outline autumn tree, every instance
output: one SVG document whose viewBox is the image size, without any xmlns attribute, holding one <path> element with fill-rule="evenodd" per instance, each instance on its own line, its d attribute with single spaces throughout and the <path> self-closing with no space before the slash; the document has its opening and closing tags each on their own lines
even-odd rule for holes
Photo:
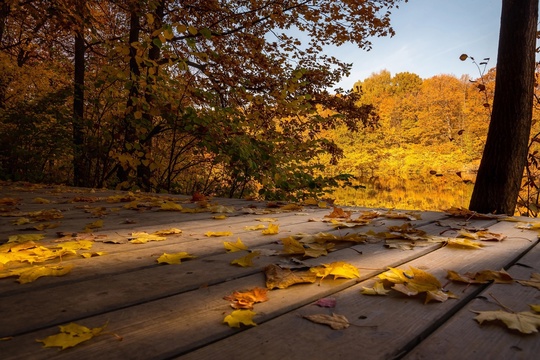
<svg viewBox="0 0 540 360">
<path fill-rule="evenodd" d="M 471 210 L 486 213 L 496 213 L 513 215 L 515 209 L 524 169 L 526 163 L 531 124 L 533 100 L 536 40 L 538 15 L 538 0 L 503 0 L 499 41 L 495 91 L 490 125 L 485 147 L 470 205 Z"/>
</svg>

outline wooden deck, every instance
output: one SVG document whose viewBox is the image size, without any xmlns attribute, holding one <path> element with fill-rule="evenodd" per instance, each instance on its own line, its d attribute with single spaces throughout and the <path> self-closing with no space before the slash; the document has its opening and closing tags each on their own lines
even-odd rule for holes
<svg viewBox="0 0 540 360">
<path fill-rule="evenodd" d="M 473 311 L 500 310 L 497 301 L 516 311 L 528 311 L 530 304 L 540 304 L 540 290 L 518 284 L 476 284 L 446 283 L 447 269 L 461 273 L 505 269 L 516 279 L 528 280 L 532 273 L 540 273 L 540 249 L 537 231 L 516 228 L 517 223 L 495 219 L 468 219 L 452 217 L 442 212 L 422 212 L 419 220 L 387 218 L 382 208 L 379 217 L 364 226 L 338 229 L 324 219 L 333 209 L 310 205 L 297 209 L 269 208 L 265 202 L 211 198 L 210 204 L 219 205 L 195 212 L 163 211 L 160 206 L 167 201 L 179 204 L 186 209 L 197 209 L 201 206 L 184 196 L 132 195 L 120 192 L 49 187 L 39 188 L 22 184 L 2 185 L 0 197 L 18 199 L 14 205 L 0 201 L 0 244 L 7 242 L 9 236 L 25 234 L 47 234 L 39 243 L 54 247 L 64 240 L 56 233 L 75 234 L 80 238 L 92 234 L 83 232 L 84 227 L 101 218 L 104 225 L 92 229 L 93 248 L 79 252 L 107 252 L 103 255 L 86 258 L 73 255 L 51 260 L 47 264 L 73 265 L 72 271 L 63 277 L 42 277 L 31 283 L 19 284 L 14 277 L 0 279 L 0 359 L 392 359 L 536 359 L 540 353 L 539 333 L 525 335 L 509 329 L 497 322 L 476 323 Z M 384 240 L 371 236 L 364 244 L 341 243 L 325 257 L 309 258 L 271 254 L 271 250 L 279 252 L 284 248 L 279 239 L 293 235 L 326 232 L 339 235 L 389 232 L 388 227 L 409 223 L 431 235 L 453 238 L 461 226 L 484 228 L 507 236 L 506 240 L 482 242 L 485 246 L 478 250 L 449 247 L 443 242 L 426 242 L 409 250 L 387 248 Z M 344 261 L 359 268 L 360 279 L 335 279 L 329 277 L 312 284 L 302 284 L 268 291 L 268 301 L 255 304 L 254 327 L 230 328 L 222 319 L 233 310 L 224 297 L 238 291 L 265 286 L 264 268 L 273 263 L 284 267 L 298 265 L 292 258 L 297 258 L 310 266 Z M 424 304 L 424 294 L 409 297 L 396 291 L 384 296 L 361 295 L 362 288 L 371 286 L 378 275 L 393 266 L 407 271 L 412 266 L 432 273 L 458 298 Z M 73 322 L 92 328 L 108 324 L 105 333 L 69 349 L 47 348 L 35 340 L 59 333 L 59 326 Z M 223 241 L 234 242 L 239 238 L 252 251 L 261 251 L 251 267 L 232 266 L 230 262 L 243 256 L 248 252 L 226 252 Z M 334 313 L 345 316 L 352 325 L 339 331 L 304 319 L 305 315 Z M 168 235 L 166 240 L 133 245 L 128 240 L 133 232 L 151 232 L 171 228 L 181 228 L 182 234 Z M 14 225 L 13 221 L 46 209 L 60 209 L 63 218 Z M 175 265 L 158 264 L 157 259 L 162 253 L 186 252 L 196 257 Z M 268 218 L 274 218 L 279 227 L 279 234 L 265 236 L 261 230 L 247 230 L 246 226 L 269 225 Z M 336 308 L 319 307 L 313 304 L 322 297 L 336 299 Z M 25 229 L 39 224 L 59 222 L 58 227 L 42 231 Z M 231 231 L 233 236 L 207 237 L 207 231 Z M 350 208 L 353 219 L 366 209 Z M 227 219 L 214 219 L 225 214 Z"/>
</svg>

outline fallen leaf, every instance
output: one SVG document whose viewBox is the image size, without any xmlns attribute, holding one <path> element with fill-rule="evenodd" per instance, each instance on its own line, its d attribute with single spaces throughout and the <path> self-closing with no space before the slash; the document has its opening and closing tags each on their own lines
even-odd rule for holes
<svg viewBox="0 0 540 360">
<path fill-rule="evenodd" d="M 337 207 L 333 207 L 333 211 L 329 214 L 324 216 L 326 218 L 342 218 L 349 219 L 352 213 L 351 211 L 345 211 L 341 208 Z"/>
<path fill-rule="evenodd" d="M 306 254 L 305 253 L 305 249 L 302 243 L 290 236 L 290 237 L 280 239 L 280 240 L 283 244 L 283 253 L 289 255 L 297 254 L 302 255 Z"/>
<path fill-rule="evenodd" d="M 254 220 L 262 222 L 274 222 L 279 220 L 276 218 L 257 218 Z"/>
<path fill-rule="evenodd" d="M 6 205 L 10 206 L 17 205 L 20 201 L 20 199 L 12 198 L 4 197 L 6 198 L 0 198 L 0 205 Z"/>
<path fill-rule="evenodd" d="M 224 319 L 224 323 L 227 323 L 231 327 L 239 328 L 241 324 L 248 326 L 256 326 L 257 324 L 252 320 L 256 313 L 250 310 L 234 310 L 231 314 L 227 315 Z"/>
<path fill-rule="evenodd" d="M 262 224 L 258 224 L 260 225 L 249 226 L 245 226 L 244 229 L 250 231 L 261 230 L 266 229 L 266 226 Z"/>
<path fill-rule="evenodd" d="M 316 280 L 316 276 L 314 272 L 308 271 L 293 271 L 290 269 L 284 269 L 279 266 L 274 264 L 270 264 L 265 268 L 266 284 L 266 288 L 271 289 L 277 288 L 284 289 L 295 284 L 306 283 L 314 283 Z"/>
<path fill-rule="evenodd" d="M 85 341 L 89 340 L 98 335 L 104 330 L 107 324 L 101 327 L 93 328 L 89 328 L 75 323 L 71 323 L 67 325 L 59 326 L 60 330 L 59 334 L 49 336 L 44 339 L 38 339 L 37 342 L 42 342 L 45 347 L 59 347 L 63 350 L 67 348 L 75 346 Z"/>
<path fill-rule="evenodd" d="M 51 203 L 51 201 L 47 199 L 39 197 L 37 197 L 33 199 L 32 202 L 36 204 L 47 204 Z"/>
<path fill-rule="evenodd" d="M 235 243 L 229 242 L 225 242 L 223 243 L 225 248 L 228 252 L 235 252 L 239 251 L 248 250 L 248 247 L 244 244 L 243 243 L 239 237 Z"/>
<path fill-rule="evenodd" d="M 232 236 L 233 234 L 233 233 L 229 231 L 226 231 L 216 232 L 209 231 L 205 233 L 205 236 L 210 237 L 217 237 L 228 236 Z"/>
<path fill-rule="evenodd" d="M 210 207 L 209 206 L 209 211 L 213 213 L 232 213 L 235 211 L 234 206 L 226 207 L 228 206 L 218 205 L 214 205 Z"/>
<path fill-rule="evenodd" d="M 93 252 L 89 253 L 81 253 L 80 255 L 84 258 L 89 258 L 93 257 L 106 255 L 106 252 Z"/>
<path fill-rule="evenodd" d="M 480 249 L 484 246 L 482 243 L 476 242 L 466 239 L 461 239 L 455 238 L 457 239 L 449 239 L 447 242 L 447 246 L 451 247 L 467 249 Z"/>
<path fill-rule="evenodd" d="M 22 235 L 13 235 L 8 237 L 8 243 L 22 243 L 32 241 L 38 241 L 44 239 L 45 235 L 43 234 L 26 234 Z"/>
<path fill-rule="evenodd" d="M 265 235 L 273 235 L 278 234 L 279 230 L 279 225 L 277 224 L 270 223 L 268 226 L 268 228 L 264 230 L 262 230 L 262 234 Z"/>
<path fill-rule="evenodd" d="M 84 232 L 90 232 L 94 229 L 97 229 L 103 227 L 103 220 L 100 219 L 93 222 L 85 225 Z"/>
<path fill-rule="evenodd" d="M 249 267 L 254 265 L 253 263 L 253 259 L 259 256 L 260 256 L 260 252 L 254 251 L 241 258 L 233 260 L 231 263 L 233 265 L 238 265 L 244 267 Z"/>
<path fill-rule="evenodd" d="M 219 215 L 213 216 L 213 219 L 218 220 L 224 220 L 228 218 L 226 215 L 222 214 L 223 215 Z"/>
<path fill-rule="evenodd" d="M 448 270 L 447 277 L 449 280 L 462 282 L 472 284 L 488 283 L 492 281 L 496 283 L 511 283 L 514 281 L 512 277 L 507 272 L 503 270 L 499 271 L 489 270 L 485 270 L 473 273 L 472 272 L 468 272 L 462 275 L 452 270 Z"/>
<path fill-rule="evenodd" d="M 365 295 L 388 295 L 386 294 L 390 292 L 390 290 L 385 289 L 384 284 L 380 281 L 376 281 L 373 286 L 374 287 L 369 288 L 367 287 L 363 287 L 363 290 L 360 292 Z"/>
<path fill-rule="evenodd" d="M 498 320 L 503 322 L 509 329 L 513 329 L 525 334 L 529 334 L 538 332 L 537 328 L 540 326 L 540 315 L 529 312 L 523 312 L 513 313 L 501 310 L 495 311 L 472 311 L 478 315 L 474 318 L 481 324 L 485 321 L 491 321 Z"/>
<path fill-rule="evenodd" d="M 464 217 L 470 219 L 500 219 L 506 217 L 506 215 L 483 214 L 480 214 L 476 212 L 466 209 L 462 207 L 453 207 L 444 211 L 451 216 L 460 217 Z"/>
<path fill-rule="evenodd" d="M 532 310 L 537 313 L 540 313 L 540 304 L 531 304 L 529 305 L 531 309 Z"/>
<path fill-rule="evenodd" d="M 224 299 L 231 302 L 231 306 L 235 309 L 252 309 L 254 304 L 268 301 L 268 289 L 256 287 L 254 288 L 243 292 L 237 291 L 233 292 L 233 294 L 224 297 Z"/>
<path fill-rule="evenodd" d="M 191 255 L 186 252 L 180 252 L 176 253 L 165 253 L 161 255 L 161 256 L 157 258 L 157 262 L 160 264 L 164 263 L 169 264 L 180 264 L 182 259 L 189 259 L 196 258 L 196 256 Z"/>
<path fill-rule="evenodd" d="M 426 292 L 426 297 L 425 304 L 432 300 L 443 302 L 449 298 L 455 296 L 451 293 L 442 291 L 442 287 L 438 279 L 431 274 L 423 270 L 412 267 L 410 267 L 410 270 L 406 271 L 396 268 L 391 268 L 378 276 L 382 280 L 387 280 L 394 284 L 391 288 L 408 296 L 412 296 Z"/>
<path fill-rule="evenodd" d="M 335 298 L 324 298 L 320 299 L 316 302 L 313 304 L 321 307 L 330 308 L 335 308 L 337 302 Z"/>
<path fill-rule="evenodd" d="M 296 211 L 301 210 L 304 208 L 300 205 L 294 204 L 290 203 L 292 204 L 287 204 L 279 208 L 282 210 L 289 211 Z"/>
<path fill-rule="evenodd" d="M 309 270 L 315 273 L 317 277 L 321 277 L 321 280 L 330 275 L 334 275 L 334 279 L 340 278 L 344 278 L 351 279 L 360 277 L 358 269 L 354 266 L 345 262 L 339 261 L 328 264 L 322 264 L 322 266 L 313 267 Z"/>
<path fill-rule="evenodd" d="M 333 330 L 340 330 L 348 328 L 351 325 L 345 316 L 333 313 L 332 315 L 322 314 L 308 315 L 304 315 L 303 317 L 315 323 L 322 324 L 330 326 Z"/>
<path fill-rule="evenodd" d="M 522 280 L 516 281 L 521 284 L 521 285 L 534 287 L 540 290 L 540 273 L 532 273 L 530 279 L 528 280 Z"/>
<path fill-rule="evenodd" d="M 24 225 L 30 222 L 30 219 L 23 217 L 20 218 L 15 220 L 13 220 L 10 222 L 14 225 Z"/>
<path fill-rule="evenodd" d="M 133 232 L 129 241 L 129 242 L 133 244 L 142 244 L 146 243 L 150 241 L 162 241 L 167 239 L 166 237 L 145 233 L 147 232 Z"/>
<path fill-rule="evenodd" d="M 160 205 L 161 210 L 166 211 L 182 211 L 183 209 L 183 207 L 179 204 L 175 203 L 171 201 L 167 201 Z"/>
<path fill-rule="evenodd" d="M 177 228 L 170 228 L 168 229 L 158 230 L 152 233 L 152 235 L 164 236 L 168 235 L 179 234 L 183 231 Z"/>
<path fill-rule="evenodd" d="M 34 281 L 41 277 L 58 276 L 63 276 L 69 273 L 72 269 L 73 265 L 69 264 L 64 266 L 34 266 L 30 268 L 26 268 L 22 269 L 12 270 L 13 275 L 17 275 L 20 277 L 16 280 L 22 284 L 29 283 Z"/>
</svg>

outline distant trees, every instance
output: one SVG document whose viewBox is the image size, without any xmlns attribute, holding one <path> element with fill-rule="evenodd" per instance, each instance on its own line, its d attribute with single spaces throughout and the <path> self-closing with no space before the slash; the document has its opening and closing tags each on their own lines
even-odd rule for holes
<svg viewBox="0 0 540 360">
<path fill-rule="evenodd" d="M 335 143 L 321 136 L 321 131 L 344 124 L 352 132 L 374 121 L 371 105 L 357 105 L 358 93 L 341 92 L 338 97 L 327 91 L 349 72 L 351 66 L 322 52 L 322 45 L 352 42 L 363 48 L 371 47 L 370 37 L 392 35 L 389 14 L 402 0 L 368 1 L 218 1 L 134 0 L 112 1 L 14 1 L 2 2 L 0 10 L 0 65 L 3 75 L 0 81 L 0 137 L 7 139 L 16 134 L 22 136 L 15 146 L 2 146 L 0 150 L 0 178 L 39 181 L 68 181 L 78 185 L 181 192 L 226 190 L 227 195 L 239 196 L 248 190 L 260 190 L 261 195 L 271 197 L 317 190 L 328 180 L 316 177 L 314 173 L 324 165 L 317 159 L 327 153 L 333 162 L 343 154 Z M 40 142 L 46 135 L 40 132 L 18 132 L 23 111 L 35 128 L 51 128 L 62 137 L 55 143 L 49 139 L 40 143 L 38 151 L 22 149 L 19 145 Z M 62 115 L 53 119 L 33 112 L 43 100 L 56 93 L 65 97 L 56 99 L 54 111 Z M 28 171 L 28 163 L 35 163 L 49 171 Z M 71 146 L 66 148 L 63 141 L 71 140 Z"/>
<path fill-rule="evenodd" d="M 484 213 L 496 213 L 513 215 L 516 205 L 526 163 L 531 126 L 533 99 L 535 83 L 535 61 L 538 12 L 538 0 L 503 0 L 497 64 L 496 83 L 490 127 L 469 209 Z"/>
</svg>

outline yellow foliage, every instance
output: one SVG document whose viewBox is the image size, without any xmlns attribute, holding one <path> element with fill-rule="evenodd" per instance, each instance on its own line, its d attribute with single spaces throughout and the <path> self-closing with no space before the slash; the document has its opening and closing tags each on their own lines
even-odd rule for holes
<svg viewBox="0 0 540 360">
<path fill-rule="evenodd" d="M 45 339 L 35 340 L 43 343 L 45 347 L 60 347 L 62 351 L 67 348 L 75 346 L 85 341 L 89 340 L 98 335 L 106 328 L 107 324 L 101 327 L 94 328 L 90 328 L 74 323 L 67 324 L 69 325 L 59 326 L 60 333 L 46 337 Z"/>
<path fill-rule="evenodd" d="M 227 251 L 230 252 L 235 252 L 244 250 L 248 250 L 248 247 L 244 244 L 243 243 L 239 237 L 235 243 L 229 242 L 224 242 L 224 246 Z"/>
<path fill-rule="evenodd" d="M 241 324 L 248 326 L 256 326 L 257 324 L 253 321 L 253 317 L 257 314 L 250 310 L 234 310 L 233 312 L 225 317 L 223 322 L 227 324 L 231 327 L 239 328 Z"/>
</svg>

